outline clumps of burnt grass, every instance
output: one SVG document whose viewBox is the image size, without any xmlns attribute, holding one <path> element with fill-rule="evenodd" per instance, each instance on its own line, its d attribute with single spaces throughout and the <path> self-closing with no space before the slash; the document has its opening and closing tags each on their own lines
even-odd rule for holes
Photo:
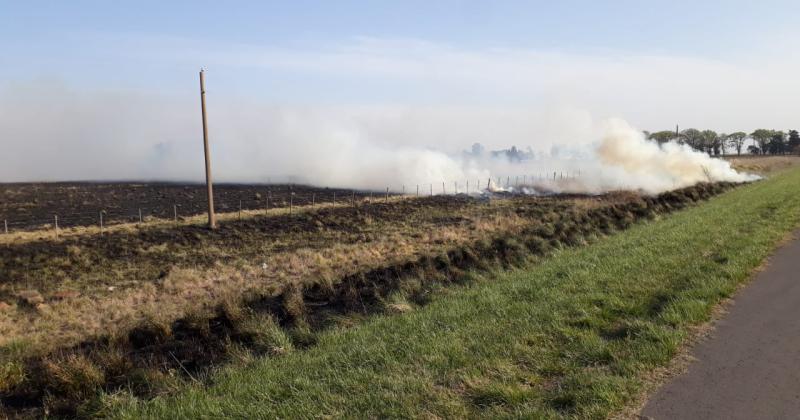
<svg viewBox="0 0 800 420">
<path fill-rule="evenodd" d="M 40 357 L 21 359 L 15 365 L 18 370 L 0 389 L 0 401 L 10 415 L 59 416 L 90 415 L 97 411 L 101 394 L 125 390 L 141 398 L 150 398 L 172 392 L 187 382 L 207 382 L 214 367 L 229 362 L 246 362 L 255 357 L 275 357 L 315 345 L 317 333 L 327 328 L 353 325 L 373 314 L 395 314 L 407 312 L 424 305 L 443 287 L 470 282 L 470 272 L 519 266 L 534 256 L 544 256 L 556 249 L 581 245 L 593 239 L 628 227 L 634 222 L 676 210 L 729 189 L 733 183 L 703 184 L 651 197 L 643 197 L 583 210 L 566 206 L 535 215 L 542 221 L 516 234 L 500 236 L 458 246 L 437 254 L 424 256 L 349 275 L 334 282 L 322 281 L 306 285 L 290 284 L 270 296 L 250 296 L 239 302 L 224 302 L 208 313 L 191 315 L 172 322 L 150 320 L 120 336 L 104 337 Z"/>
<path fill-rule="evenodd" d="M 0 247 L 0 301 L 15 301 L 14 293 L 19 289 L 34 289 L 46 295 L 57 290 L 61 284 L 70 283 L 81 292 L 131 280 L 151 281 L 163 277 L 171 267 L 182 266 L 203 269 L 240 260 L 252 259 L 264 254 L 265 246 L 288 248 L 329 246 L 332 240 L 348 243 L 362 241 L 375 231 L 377 225 L 384 226 L 407 223 L 415 228 L 456 226 L 466 220 L 463 216 L 437 217 L 441 214 L 467 212 L 481 204 L 473 197 L 434 196 L 411 200 L 357 202 L 355 206 L 320 207 L 309 211 L 263 215 L 258 214 L 238 220 L 221 220 L 217 230 L 210 231 L 201 224 L 178 224 L 174 226 L 136 226 L 129 229 L 109 231 L 101 235 L 71 235 L 55 240 L 49 234 L 37 239 Z M 229 249 L 237 249 L 236 253 L 223 252 Z"/>
</svg>

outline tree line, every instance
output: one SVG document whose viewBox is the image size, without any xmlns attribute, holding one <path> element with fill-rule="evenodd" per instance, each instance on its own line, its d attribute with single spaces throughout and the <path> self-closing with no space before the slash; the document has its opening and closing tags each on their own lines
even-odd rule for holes
<svg viewBox="0 0 800 420">
<path fill-rule="evenodd" d="M 490 151 L 488 153 L 488 157 L 495 158 L 504 157 L 510 162 L 520 162 L 534 158 L 534 153 L 530 146 L 529 146 L 524 150 L 516 148 L 516 146 L 513 146 L 509 149 L 505 149 Z M 472 158 L 479 158 L 487 155 L 486 148 L 480 143 L 474 143 L 471 148 L 471 151 L 464 151 L 462 155 Z"/>
<path fill-rule="evenodd" d="M 750 133 L 740 132 L 728 133 L 718 133 L 712 130 L 699 130 L 692 127 L 678 132 L 669 130 L 653 132 L 644 132 L 646 137 L 661 144 L 672 141 L 688 145 L 696 150 L 708 153 L 710 155 L 721 155 L 726 154 L 726 150 L 733 150 L 740 156 L 743 152 L 760 155 L 769 154 L 777 155 L 788 154 L 800 154 L 800 135 L 797 130 L 784 131 L 767 129 L 758 129 Z M 748 140 L 752 143 L 747 145 Z"/>
</svg>

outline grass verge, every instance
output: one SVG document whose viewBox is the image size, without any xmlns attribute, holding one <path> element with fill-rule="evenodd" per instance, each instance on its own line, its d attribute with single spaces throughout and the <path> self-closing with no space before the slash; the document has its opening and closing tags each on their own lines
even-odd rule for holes
<svg viewBox="0 0 800 420">
<path fill-rule="evenodd" d="M 535 265 L 503 273 L 436 296 L 427 306 L 409 313 L 373 317 L 354 328 L 332 328 L 318 335 L 316 345 L 304 351 L 257 359 L 244 367 L 226 367 L 215 374 L 212 386 L 191 386 L 175 396 L 143 401 L 121 393 L 107 395 L 96 413 L 125 418 L 225 417 L 250 418 L 275 417 L 293 418 L 324 417 L 606 417 L 622 410 L 643 390 L 649 372 L 668 363 L 691 333 L 691 327 L 707 320 L 715 305 L 733 292 L 800 220 L 800 170 L 792 170 L 758 183 L 733 190 L 706 203 L 653 222 L 644 223 L 586 247 L 565 249 Z"/>
</svg>

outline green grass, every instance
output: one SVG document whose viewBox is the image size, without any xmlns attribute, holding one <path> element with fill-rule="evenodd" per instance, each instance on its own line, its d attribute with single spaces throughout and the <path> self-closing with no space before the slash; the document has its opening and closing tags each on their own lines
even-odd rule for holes
<svg viewBox="0 0 800 420">
<path fill-rule="evenodd" d="M 566 250 L 522 269 L 484 277 L 467 286 L 444 292 L 423 308 L 401 315 L 374 317 L 354 328 L 329 330 L 320 334 L 317 344 L 306 350 L 259 359 L 245 367 L 228 367 L 216 374 L 210 387 L 192 386 L 174 396 L 142 401 L 123 395 L 107 396 L 101 414 L 130 418 L 150 417 L 163 418 L 234 417 L 238 418 L 381 417 L 575 417 L 602 418 L 626 408 L 644 389 L 647 377 L 654 368 L 667 365 L 690 334 L 690 327 L 708 320 L 714 305 L 734 292 L 785 235 L 800 223 L 800 170 L 794 170 L 724 194 L 704 204 L 628 230 L 584 247 Z"/>
</svg>

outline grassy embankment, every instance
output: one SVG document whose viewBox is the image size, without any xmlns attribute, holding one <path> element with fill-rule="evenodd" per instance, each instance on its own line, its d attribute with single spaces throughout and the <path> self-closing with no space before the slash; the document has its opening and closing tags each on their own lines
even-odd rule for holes
<svg viewBox="0 0 800 420">
<path fill-rule="evenodd" d="M 425 305 L 436 289 L 463 282 L 470 269 L 515 266 L 531 255 L 547 255 L 551 249 L 579 245 L 631 225 L 634 221 L 676 210 L 725 191 L 730 185 L 700 185 L 648 198 L 622 191 L 598 197 L 522 197 L 485 201 L 461 196 L 373 203 L 368 206 L 315 209 L 298 215 L 253 215 L 224 222 L 213 234 L 198 225 L 128 227 L 101 236 L 77 233 L 61 239 L 21 240 L 0 249 L 0 271 L 8 275 L 0 286 L 0 403 L 10 412 L 31 417 L 44 414 L 71 416 L 97 407 L 97 394 L 127 390 L 144 399 L 171 393 L 185 380 L 204 382 L 220 365 L 265 354 L 282 355 L 293 348 L 314 345 L 317 333 L 331 326 L 353 325 L 375 312 L 398 313 Z M 4 302 L 18 287 L 39 289 L 19 292 L 20 301 L 10 304 Z M 266 261 L 268 270 L 252 263 Z"/>
<path fill-rule="evenodd" d="M 656 368 L 667 365 L 698 324 L 708 320 L 714 306 L 737 289 L 783 237 L 800 223 L 800 169 L 777 173 L 773 178 L 734 190 L 701 205 L 652 222 L 647 222 L 588 246 L 563 250 L 536 264 L 444 293 L 417 311 L 398 316 L 376 316 L 356 328 L 323 331 L 315 347 L 270 358 L 258 359 L 246 367 L 228 368 L 218 372 L 211 387 L 192 386 L 175 396 L 144 402 L 119 394 L 106 397 L 108 414 L 126 418 L 227 416 L 241 418 L 339 416 L 372 417 L 517 417 L 604 417 L 628 407 L 645 389 L 648 375 Z"/>
</svg>

